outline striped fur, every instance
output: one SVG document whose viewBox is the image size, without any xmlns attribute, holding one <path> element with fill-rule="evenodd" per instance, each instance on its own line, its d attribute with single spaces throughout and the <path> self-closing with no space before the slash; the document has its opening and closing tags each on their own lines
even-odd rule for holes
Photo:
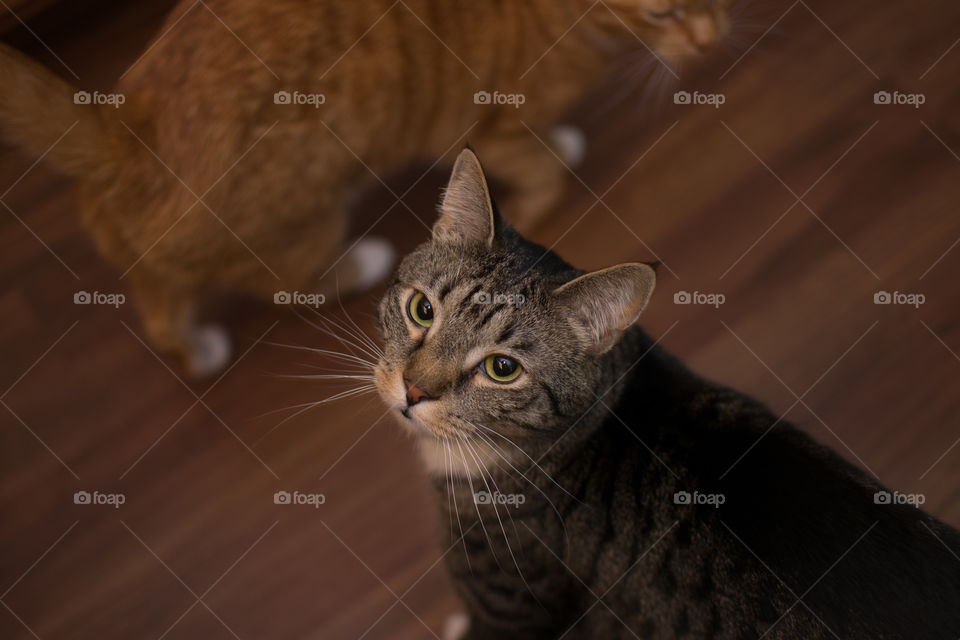
<svg viewBox="0 0 960 640">
<path fill-rule="evenodd" d="M 122 107 L 73 104 L 73 86 L 0 44 L 0 129 L 34 155 L 43 155 L 80 181 L 82 217 L 100 250 L 121 272 L 128 270 L 147 334 L 156 347 L 188 359 L 195 348 L 190 339 L 197 300 L 210 288 L 245 292 L 271 301 L 276 291 L 348 292 L 369 284 L 371 267 L 360 252 L 345 252 L 349 205 L 360 191 L 412 163 L 437 161 L 468 138 L 480 147 L 517 196 L 511 210 L 516 221 L 531 226 L 563 193 L 567 172 L 556 159 L 550 132 L 562 116 L 602 78 L 629 63 L 654 66 L 647 46 L 674 60 L 694 54 L 702 41 L 716 42 L 726 30 L 726 2 L 692 1 L 682 19 L 656 19 L 670 2 L 663 0 L 450 0 L 183 0 L 172 12 L 153 43 L 121 79 L 115 91 L 126 96 Z M 523 107 L 477 103 L 476 92 L 524 95 Z M 323 95 L 323 104 L 292 104 L 296 94 Z M 277 91 L 292 97 L 288 104 L 275 102 Z"/>
<path fill-rule="evenodd" d="M 416 249 L 401 264 L 396 282 L 380 304 L 380 325 L 386 353 L 376 372 L 381 393 L 421 444 L 435 484 L 447 547 L 446 564 L 471 617 L 470 639 L 642 638 L 646 639 L 843 638 L 935 639 L 960 636 L 960 533 L 913 506 L 877 504 L 873 496 L 884 487 L 747 396 L 698 378 L 635 326 L 607 353 L 592 355 L 557 287 L 582 275 L 551 252 L 523 240 L 494 214 L 494 243 L 459 241 L 447 234 Z M 523 384 L 485 385 L 471 364 L 483 353 L 514 353 L 524 366 Z M 425 332 L 412 332 L 403 304 L 411 290 L 423 291 L 434 305 L 435 323 Z M 402 416 L 404 399 L 395 382 L 406 375 L 432 395 Z M 523 304 L 477 304 L 481 292 L 523 293 Z M 724 498 L 685 503 L 682 492 Z M 479 204 L 467 229 L 490 216 Z M 503 501 L 476 500 L 485 492 L 504 497 Z"/>
</svg>

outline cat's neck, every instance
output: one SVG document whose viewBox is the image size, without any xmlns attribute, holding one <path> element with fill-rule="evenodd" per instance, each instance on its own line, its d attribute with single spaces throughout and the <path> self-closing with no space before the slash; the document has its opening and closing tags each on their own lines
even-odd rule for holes
<svg viewBox="0 0 960 640">
<path fill-rule="evenodd" d="M 582 452 L 592 438 L 603 435 L 602 427 L 608 424 L 616 424 L 633 429 L 643 430 L 646 425 L 633 422 L 653 422 L 657 416 L 675 406 L 682 406 L 684 394 L 693 395 L 702 387 L 705 383 L 638 327 L 634 327 L 625 333 L 621 341 L 600 359 L 601 374 L 594 389 L 590 408 L 584 413 L 571 416 L 563 434 L 540 451 L 530 452 L 535 457 L 543 458 L 543 466 L 549 470 L 559 470 L 567 465 Z M 624 421 L 632 423 L 623 426 Z"/>
</svg>

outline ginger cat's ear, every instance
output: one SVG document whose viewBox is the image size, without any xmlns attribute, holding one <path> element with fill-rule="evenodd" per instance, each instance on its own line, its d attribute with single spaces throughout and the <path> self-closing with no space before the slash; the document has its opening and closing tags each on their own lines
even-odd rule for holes
<svg viewBox="0 0 960 640">
<path fill-rule="evenodd" d="M 587 346 L 588 351 L 598 355 L 607 351 L 618 342 L 623 332 L 633 324 L 646 306 L 655 287 L 655 271 L 650 265 L 639 263 L 626 263 L 583 275 L 557 288 L 554 293 L 567 308 L 576 331 Z"/>
<path fill-rule="evenodd" d="M 471 149 L 466 148 L 458 156 L 439 208 L 440 215 L 432 230 L 433 241 L 458 244 L 482 244 L 487 247 L 492 246 L 496 227 L 495 212 L 484 173 L 477 156 Z"/>
</svg>

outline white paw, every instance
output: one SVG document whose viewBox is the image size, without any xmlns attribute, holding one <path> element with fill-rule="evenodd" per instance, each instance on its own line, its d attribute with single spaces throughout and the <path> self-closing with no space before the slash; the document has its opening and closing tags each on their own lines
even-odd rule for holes
<svg viewBox="0 0 960 640">
<path fill-rule="evenodd" d="M 230 336 L 226 329 L 218 325 L 206 325 L 192 328 L 189 335 L 191 350 L 188 366 L 191 374 L 198 377 L 206 377 L 219 372 L 225 367 L 232 357 L 232 346 Z"/>
<path fill-rule="evenodd" d="M 578 167 L 582 162 L 586 153 L 586 139 L 582 131 L 577 127 L 566 125 L 562 125 L 553 129 L 551 133 L 551 139 L 559 154 L 565 163 L 571 167 Z"/>
<path fill-rule="evenodd" d="M 368 237 L 359 241 L 349 254 L 354 266 L 359 269 L 359 274 L 351 289 L 355 291 L 365 291 L 382 280 L 391 270 L 395 262 L 396 254 L 390 243 L 380 237 Z"/>
<path fill-rule="evenodd" d="M 447 617 L 443 627 L 442 640 L 459 640 L 465 637 L 470 628 L 470 620 L 468 615 L 463 612 L 458 612 Z"/>
</svg>

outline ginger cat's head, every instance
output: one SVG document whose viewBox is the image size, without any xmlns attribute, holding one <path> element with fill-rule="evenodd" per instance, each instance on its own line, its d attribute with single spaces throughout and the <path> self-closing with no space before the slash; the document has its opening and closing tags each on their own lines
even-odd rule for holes
<svg viewBox="0 0 960 640">
<path fill-rule="evenodd" d="M 661 58 L 670 63 L 676 63 L 689 56 L 698 54 L 720 42 L 730 32 L 730 12 L 735 0 L 605 0 L 606 5 L 624 25 L 628 27 L 650 47 Z"/>
</svg>

